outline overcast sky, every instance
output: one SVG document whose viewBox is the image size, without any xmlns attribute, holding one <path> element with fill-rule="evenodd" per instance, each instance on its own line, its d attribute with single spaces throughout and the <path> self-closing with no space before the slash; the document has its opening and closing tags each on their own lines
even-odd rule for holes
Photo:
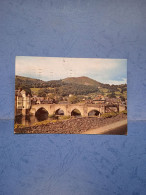
<svg viewBox="0 0 146 195">
<path fill-rule="evenodd" d="M 108 59 L 86 58 L 73 58 L 51 57 L 32 57 L 22 56 L 18 56 L 16 57 L 15 68 L 15 73 L 16 75 L 28 77 L 40 79 L 45 81 L 63 79 L 69 77 L 75 77 L 86 76 L 103 83 L 114 84 L 123 84 L 127 83 L 127 60 L 125 59 Z"/>
</svg>

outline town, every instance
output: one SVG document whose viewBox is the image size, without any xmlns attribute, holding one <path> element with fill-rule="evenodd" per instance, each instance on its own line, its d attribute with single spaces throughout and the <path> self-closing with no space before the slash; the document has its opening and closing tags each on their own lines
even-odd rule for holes
<svg viewBox="0 0 146 195">
<path fill-rule="evenodd" d="M 63 133 L 68 132 L 72 120 L 74 120 L 74 124 L 72 126 L 75 124 L 81 123 L 82 128 L 80 132 L 89 128 L 92 122 L 93 127 L 95 126 L 111 123 L 109 120 L 119 121 L 126 117 L 127 117 L 127 85 L 113 85 L 103 84 L 96 81 L 91 85 L 91 81 L 93 82 L 93 80 L 87 77 L 73 78 L 68 78 L 64 80 L 58 81 L 52 81 L 44 82 L 40 80 L 28 78 L 17 76 L 16 79 L 15 102 L 15 131 L 22 129 L 26 129 L 33 126 L 38 126 L 39 130 L 38 132 L 41 133 L 43 132 L 42 128 L 44 128 L 44 123 L 46 128 L 59 128 L 55 127 L 58 123 L 58 121 L 60 126 L 63 121 L 67 121 L 65 123 L 69 125 L 67 130 L 62 128 L 59 132 Z M 77 125 L 71 133 L 75 133 L 79 129 Z M 82 120 L 86 120 L 84 124 Z M 54 126 L 50 127 L 52 123 Z M 77 82 L 78 79 L 78 84 L 73 81 Z M 48 130 L 44 130 L 45 133 Z M 82 84 L 79 82 L 82 81 Z"/>
<path fill-rule="evenodd" d="M 30 108 L 35 108 L 35 105 L 41 105 L 39 106 L 40 108 L 38 109 L 42 109 L 48 104 L 67 105 L 74 104 L 72 105 L 76 104 L 76 107 L 85 105 L 88 106 L 96 108 L 94 110 L 89 112 L 88 115 L 89 116 L 95 116 L 100 115 L 99 108 L 104 107 L 105 109 L 100 113 L 103 113 L 108 112 L 106 113 L 113 112 L 119 112 L 123 111 L 127 109 L 127 101 L 123 101 L 119 98 L 112 98 L 104 97 L 103 95 L 99 95 L 92 99 L 88 99 L 88 96 L 85 96 L 80 102 L 76 103 L 75 104 L 73 100 L 71 103 L 70 99 L 75 99 L 75 96 L 71 94 L 63 101 L 56 101 L 56 97 L 54 95 L 54 98 L 49 98 L 50 93 L 49 95 L 48 93 L 48 97 L 38 97 L 35 95 L 34 95 L 31 97 L 29 93 L 27 96 L 25 90 L 22 90 L 20 89 L 15 91 L 15 115 L 23 115 L 32 114 L 30 111 L 30 113 L 28 112 L 32 109 Z M 64 115 L 64 111 L 60 109 L 58 109 L 53 112 L 61 115 Z M 79 109 L 78 111 L 71 114 L 75 116 L 79 111 L 80 113 Z"/>
</svg>

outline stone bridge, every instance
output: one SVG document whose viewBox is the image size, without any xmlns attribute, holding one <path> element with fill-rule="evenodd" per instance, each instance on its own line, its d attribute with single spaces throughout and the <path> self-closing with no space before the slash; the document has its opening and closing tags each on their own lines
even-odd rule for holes
<svg viewBox="0 0 146 195">
<path fill-rule="evenodd" d="M 80 112 L 81 116 L 85 117 L 89 115 L 88 114 L 92 111 L 96 111 L 100 114 L 106 113 L 105 112 L 105 105 L 88 104 L 81 104 L 83 105 L 75 104 L 35 104 L 37 105 L 32 105 L 30 110 L 30 114 L 31 114 L 35 115 L 38 110 L 41 109 L 45 109 L 48 113 L 50 115 L 55 114 L 58 110 L 62 110 L 66 116 L 71 116 L 73 111 L 76 110 L 78 110 Z"/>
</svg>

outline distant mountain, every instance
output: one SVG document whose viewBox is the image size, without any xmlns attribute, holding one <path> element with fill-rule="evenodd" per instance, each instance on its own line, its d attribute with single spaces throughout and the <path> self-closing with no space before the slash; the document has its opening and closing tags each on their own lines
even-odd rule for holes
<svg viewBox="0 0 146 195">
<path fill-rule="evenodd" d="M 28 77 L 20 76 L 16 75 L 15 78 L 15 79 L 19 79 L 25 81 L 38 82 L 44 83 L 46 82 L 39 79 L 36 79 Z"/>
<path fill-rule="evenodd" d="M 100 87 L 101 85 L 101 83 L 88 77 L 84 76 L 80 77 L 69 77 L 62 80 L 64 82 L 69 83 L 73 83 L 81 85 L 92 86 L 96 86 Z"/>
<path fill-rule="evenodd" d="M 94 93 L 99 91 L 97 84 L 95 85 L 91 84 L 91 80 L 89 78 L 84 80 L 84 82 L 82 81 L 84 84 L 72 82 L 66 82 L 63 80 L 58 80 L 44 81 L 37 79 L 27 78 L 29 77 L 16 76 L 15 79 L 15 88 L 16 90 L 22 88 L 20 89 L 28 90 L 31 88 L 44 88 L 44 92 L 45 94 L 52 93 L 52 92 L 55 93 L 57 92 L 58 95 L 64 96 L 68 96 L 69 94 L 80 95 L 85 95 L 90 93 Z M 89 82 L 90 80 L 90 84 Z"/>
<path fill-rule="evenodd" d="M 37 85 L 41 86 L 45 85 L 46 82 L 38 79 L 29 78 L 29 77 L 20 76 L 16 75 L 15 77 L 15 81 L 16 89 L 18 86 L 22 86 L 23 84 L 23 86 L 32 87 L 39 86 Z"/>
<path fill-rule="evenodd" d="M 126 90 L 127 92 L 127 84 L 115 85 L 104 84 L 90 78 L 84 76 L 80 77 L 70 77 L 60 80 L 43 81 L 38 79 L 29 78 L 29 77 L 16 76 L 15 79 L 15 89 L 19 89 L 21 88 L 25 90 L 27 89 L 27 90 L 31 88 L 44 88 L 46 94 L 49 93 L 53 93 L 51 92 L 57 91 L 58 94 L 62 96 L 66 96 L 70 94 L 80 95 L 84 95 L 92 93 L 100 93 L 104 94 L 116 92 L 116 94 L 121 94 L 125 93 Z"/>
</svg>

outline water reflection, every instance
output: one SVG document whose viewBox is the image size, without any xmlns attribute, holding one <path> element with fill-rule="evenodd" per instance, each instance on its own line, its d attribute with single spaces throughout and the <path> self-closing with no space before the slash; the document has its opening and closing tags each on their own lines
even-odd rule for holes
<svg viewBox="0 0 146 195">
<path fill-rule="evenodd" d="M 27 125 L 25 126 L 29 125 L 28 126 L 32 125 L 37 122 L 43 121 L 48 119 L 48 115 L 49 114 L 45 113 L 41 115 L 35 115 L 37 116 L 32 115 L 22 116 L 16 116 L 15 119 L 15 123 L 20 124 Z"/>
<path fill-rule="evenodd" d="M 65 114 L 64 113 L 61 109 L 58 109 L 54 114 L 54 116 L 50 116 L 49 118 L 49 114 L 44 108 L 40 108 L 36 113 L 35 115 L 17 116 L 15 118 L 15 123 L 24 125 L 25 126 L 30 126 L 34 124 L 35 123 L 46 120 L 52 120 L 56 119 L 54 120 L 59 120 L 61 116 Z M 76 109 L 74 109 L 71 114 L 72 117 L 81 117 L 81 113 Z"/>
</svg>

